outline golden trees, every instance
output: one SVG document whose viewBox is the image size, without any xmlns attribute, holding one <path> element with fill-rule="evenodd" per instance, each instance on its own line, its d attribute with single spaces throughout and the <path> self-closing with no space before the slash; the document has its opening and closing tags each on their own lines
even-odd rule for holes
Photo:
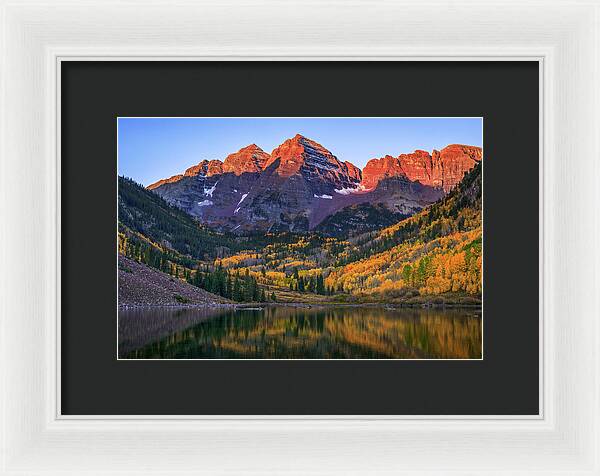
<svg viewBox="0 0 600 476">
<path fill-rule="evenodd" d="M 382 294 L 405 288 L 417 288 L 421 294 L 440 294 L 450 292 L 458 292 L 470 294 L 477 294 L 481 292 L 481 230 L 477 229 L 467 232 L 455 233 L 425 243 L 417 242 L 400 244 L 388 250 L 332 270 L 324 281 L 326 286 L 349 293 Z"/>
</svg>

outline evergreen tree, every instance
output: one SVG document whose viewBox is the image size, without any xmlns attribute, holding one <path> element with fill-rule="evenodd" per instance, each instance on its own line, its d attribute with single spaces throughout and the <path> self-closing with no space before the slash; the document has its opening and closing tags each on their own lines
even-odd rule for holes
<svg viewBox="0 0 600 476">
<path fill-rule="evenodd" d="M 232 297 L 233 299 L 233 286 L 232 279 L 229 273 L 227 273 L 227 274 L 226 295 L 224 296 L 231 299 Z"/>
<path fill-rule="evenodd" d="M 260 300 L 260 290 L 257 283 L 255 279 L 251 277 L 250 284 L 250 301 L 256 302 Z"/>
<path fill-rule="evenodd" d="M 316 293 L 321 294 L 326 294 L 325 289 L 324 282 L 322 274 L 318 274 L 316 280 Z"/>
<path fill-rule="evenodd" d="M 233 282 L 232 299 L 235 301 L 242 301 L 243 299 L 243 293 L 240 285 L 241 283 L 239 278 L 235 277 Z"/>
</svg>

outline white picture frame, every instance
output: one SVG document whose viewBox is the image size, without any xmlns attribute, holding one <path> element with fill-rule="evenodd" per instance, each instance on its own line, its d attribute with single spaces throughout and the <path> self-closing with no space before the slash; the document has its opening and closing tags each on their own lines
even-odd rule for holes
<svg viewBox="0 0 600 476">
<path fill-rule="evenodd" d="M 287 1 L 263 0 L 118 2 L 33 0 L 0 2 L 2 27 L 0 160 L 1 262 L 1 433 L 0 474 L 29 474 L 407 474 L 600 475 L 600 354 L 599 233 L 600 185 L 599 61 L 600 7 L 596 1 L 385 1 Z M 60 63 L 74 59 L 147 60 L 405 60 L 534 60 L 540 63 L 540 157 L 540 208 L 540 414 L 533 417 L 470 416 L 232 417 L 90 416 L 68 417 L 60 414 L 60 114 Z"/>
</svg>

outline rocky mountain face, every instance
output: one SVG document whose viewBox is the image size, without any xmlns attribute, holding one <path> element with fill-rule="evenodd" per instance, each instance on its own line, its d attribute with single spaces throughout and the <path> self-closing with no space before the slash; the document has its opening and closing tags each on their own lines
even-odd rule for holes
<svg viewBox="0 0 600 476">
<path fill-rule="evenodd" d="M 282 143 L 269 154 L 253 143 L 226 157 L 223 162 L 217 160 L 203 161 L 180 174 L 157 182 L 148 187 L 167 201 L 215 228 L 238 232 L 271 231 L 306 231 L 318 228 L 321 232 L 337 234 L 364 228 L 361 221 L 352 216 L 352 210 L 360 210 L 363 218 L 375 217 L 382 225 L 368 223 L 366 229 L 389 224 L 390 220 L 412 215 L 440 198 L 453 187 L 474 164 L 481 160 L 481 148 L 453 144 L 431 154 L 423 151 L 371 160 L 362 171 L 349 162 L 340 160 L 322 145 L 298 134 Z"/>
<path fill-rule="evenodd" d="M 264 169 L 265 165 L 270 159 L 270 155 L 265 152 L 255 144 L 252 144 L 226 157 L 222 165 L 222 169 L 221 173 L 233 173 L 238 176 L 244 173 L 256 173 L 260 172 Z"/>
<path fill-rule="evenodd" d="M 271 156 L 257 182 L 239 208 L 234 211 L 234 218 L 241 229 L 267 229 L 273 231 L 305 231 L 314 227 L 319 220 L 318 209 L 339 208 L 341 199 L 346 190 L 358 190 L 360 181 L 360 170 L 351 164 L 341 161 L 321 145 L 300 135 L 291 138 L 272 151 Z"/>
<path fill-rule="evenodd" d="M 166 179 L 160 180 L 146 187 L 150 190 L 153 190 L 165 184 L 178 182 L 185 177 L 194 177 L 198 176 L 209 177 L 213 175 L 218 175 L 223 173 L 223 163 L 219 160 L 202 160 L 200 163 L 185 170 L 184 174 L 179 174 Z"/>
<path fill-rule="evenodd" d="M 439 151 L 433 150 L 432 154 L 422 150 L 417 150 L 410 154 L 402 154 L 397 157 L 387 155 L 383 158 L 370 160 L 363 170 L 362 185 L 367 189 L 375 189 L 380 181 L 389 177 L 405 176 L 412 181 L 417 181 L 424 185 L 440 188 L 445 192 L 449 192 L 477 162 L 482 161 L 482 148 L 456 144 L 452 144 Z"/>
</svg>

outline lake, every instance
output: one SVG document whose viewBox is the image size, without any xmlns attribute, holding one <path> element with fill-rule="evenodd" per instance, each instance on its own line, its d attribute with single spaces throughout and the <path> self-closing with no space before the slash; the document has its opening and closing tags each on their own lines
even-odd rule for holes
<svg viewBox="0 0 600 476">
<path fill-rule="evenodd" d="M 119 310 L 119 357 L 127 359 L 438 359 L 479 359 L 482 355 L 482 320 L 480 310 L 466 309 L 420 309 L 404 308 L 332 306 L 295 307 L 273 305 L 261 309 L 225 308 L 140 308 Z"/>
</svg>

